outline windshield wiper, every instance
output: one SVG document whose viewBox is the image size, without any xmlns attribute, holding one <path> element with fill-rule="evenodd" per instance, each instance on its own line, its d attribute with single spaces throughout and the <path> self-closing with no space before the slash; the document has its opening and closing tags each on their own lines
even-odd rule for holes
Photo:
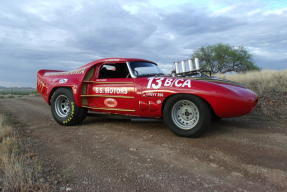
<svg viewBox="0 0 287 192">
<path fill-rule="evenodd" d="M 164 76 L 166 74 L 162 73 L 157 73 L 152 75 L 156 76 Z"/>
<path fill-rule="evenodd" d="M 138 77 L 142 77 L 155 76 L 161 76 L 165 74 L 161 73 L 152 73 L 150 74 L 143 74 L 136 76 Z"/>
</svg>

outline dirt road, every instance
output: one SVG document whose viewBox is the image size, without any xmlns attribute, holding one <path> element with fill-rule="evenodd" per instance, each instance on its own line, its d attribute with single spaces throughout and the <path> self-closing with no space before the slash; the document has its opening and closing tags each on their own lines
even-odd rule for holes
<svg viewBox="0 0 287 192">
<path fill-rule="evenodd" d="M 150 121 L 110 119 L 106 117 L 88 117 L 82 126 L 68 127 L 63 127 L 56 124 L 51 115 L 49 106 L 38 97 L 26 97 L 17 99 L 0 99 L 0 111 L 9 111 L 21 122 L 25 124 L 24 129 L 34 138 L 39 140 L 41 144 L 41 153 L 50 161 L 58 167 L 60 171 L 70 176 L 69 186 L 75 191 L 287 191 L 287 125 L 283 122 L 260 120 L 252 116 L 240 118 L 222 120 L 211 124 L 207 134 L 200 138 L 194 139 L 178 137 L 173 134 L 165 127 L 161 121 Z"/>
</svg>

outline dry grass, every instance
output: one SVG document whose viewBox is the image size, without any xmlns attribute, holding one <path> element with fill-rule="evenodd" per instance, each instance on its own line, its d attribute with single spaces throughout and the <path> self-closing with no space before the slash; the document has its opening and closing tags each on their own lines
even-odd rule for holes
<svg viewBox="0 0 287 192">
<path fill-rule="evenodd" d="M 28 156 L 26 151 L 23 151 L 24 144 L 20 136 L 14 128 L 10 125 L 9 120 L 6 115 L 0 114 L 0 177 L 0 184 L 1 188 L 0 191 L 9 191 L 13 192 L 35 191 L 48 191 L 48 187 L 46 185 L 40 184 L 39 179 L 39 175 L 41 168 L 35 161 Z"/>
<path fill-rule="evenodd" d="M 244 84 L 255 91 L 259 94 L 261 94 L 267 91 L 271 91 L 273 90 L 281 92 L 287 92 L 287 70 L 281 71 L 268 70 L 265 70 L 261 71 L 257 71 L 239 74 L 227 75 L 221 75 L 223 74 L 217 75 L 217 76 L 233 81 L 239 82 Z"/>
<path fill-rule="evenodd" d="M 285 119 L 287 116 L 287 70 L 278 71 L 270 70 L 264 70 L 262 71 L 258 71 L 250 72 L 239 74 L 234 74 L 224 75 L 220 74 L 215 76 L 233 81 L 241 83 L 245 85 L 257 93 L 259 97 L 259 103 L 254 113 L 263 116 L 267 118 L 276 119 Z"/>
</svg>

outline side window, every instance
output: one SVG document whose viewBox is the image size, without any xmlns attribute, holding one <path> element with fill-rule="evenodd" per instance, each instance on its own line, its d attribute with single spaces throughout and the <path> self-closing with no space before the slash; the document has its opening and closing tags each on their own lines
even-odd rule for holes
<svg viewBox="0 0 287 192">
<path fill-rule="evenodd" d="M 105 79 L 106 78 L 126 78 L 130 77 L 128 68 L 127 67 L 126 63 L 117 63 L 115 64 L 106 64 L 102 65 L 102 66 L 99 73 L 99 78 Z"/>
</svg>

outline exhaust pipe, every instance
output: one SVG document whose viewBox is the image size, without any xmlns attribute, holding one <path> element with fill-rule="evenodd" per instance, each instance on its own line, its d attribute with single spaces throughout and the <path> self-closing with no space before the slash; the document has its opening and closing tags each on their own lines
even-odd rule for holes
<svg viewBox="0 0 287 192">
<path fill-rule="evenodd" d="M 193 71 L 193 64 L 192 59 L 188 59 L 188 61 L 189 71 Z"/>
<path fill-rule="evenodd" d="M 177 62 L 174 63 L 175 65 L 176 74 L 180 73 L 179 72 L 179 63 Z"/>
<path fill-rule="evenodd" d="M 186 72 L 185 71 L 185 61 L 183 60 L 181 61 L 182 69 L 182 73 Z"/>
<path fill-rule="evenodd" d="M 200 69 L 199 66 L 199 59 L 197 58 L 195 58 L 195 70 L 199 70 Z"/>
<path fill-rule="evenodd" d="M 194 62 L 193 59 L 183 60 L 176 62 L 174 62 L 175 70 L 175 74 L 190 72 L 199 71 L 200 69 L 199 63 L 199 59 L 198 58 L 194 58 Z"/>
</svg>

